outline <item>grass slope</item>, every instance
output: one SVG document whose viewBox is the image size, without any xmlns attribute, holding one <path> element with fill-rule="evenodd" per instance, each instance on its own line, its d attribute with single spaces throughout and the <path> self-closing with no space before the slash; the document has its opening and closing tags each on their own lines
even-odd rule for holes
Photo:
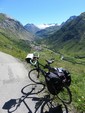
<svg viewBox="0 0 85 113">
<path fill-rule="evenodd" d="M 10 38 L 5 36 L 4 34 L 0 33 L 0 51 L 3 51 L 14 56 L 18 58 L 24 59 L 26 56 L 27 52 L 31 51 L 30 50 L 30 45 L 28 41 L 22 40 L 19 39 L 15 40 L 11 38 L 10 40 Z"/>
<path fill-rule="evenodd" d="M 39 51 L 40 57 L 39 61 L 43 64 L 46 64 L 45 60 L 48 59 L 54 58 L 55 60 L 55 62 L 51 65 L 54 67 L 62 67 L 68 70 L 71 74 L 72 82 L 70 87 L 72 94 L 72 101 L 71 105 L 68 105 L 68 107 L 70 110 L 75 109 L 77 110 L 73 113 L 84 113 L 85 111 L 85 66 L 81 64 L 76 64 L 75 62 L 75 65 L 72 61 L 73 60 L 70 56 L 69 58 L 70 60 L 71 58 L 71 62 L 65 60 L 61 60 L 61 54 L 57 53 L 56 53 L 46 48 L 43 48 L 42 51 Z M 44 77 L 43 79 L 42 75 L 40 79 L 43 81 Z M 58 101 L 57 99 L 56 101 Z"/>
</svg>

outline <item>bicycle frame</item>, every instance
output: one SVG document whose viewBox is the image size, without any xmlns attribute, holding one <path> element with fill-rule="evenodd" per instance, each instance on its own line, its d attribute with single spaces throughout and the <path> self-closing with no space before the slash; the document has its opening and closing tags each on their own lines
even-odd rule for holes
<svg viewBox="0 0 85 113">
<path fill-rule="evenodd" d="M 50 94 L 55 95 L 57 95 L 60 100 L 68 104 L 70 104 L 72 100 L 72 97 L 70 89 L 69 89 L 67 84 L 65 83 L 64 82 L 58 75 L 53 72 L 56 71 L 55 68 L 51 67 L 50 64 L 54 63 L 50 60 L 45 60 L 48 62 L 44 65 L 43 66 L 38 60 L 37 58 L 37 62 L 35 66 L 34 64 L 35 68 L 34 69 L 30 71 L 28 75 L 29 75 L 30 80 L 37 84 L 43 84 L 43 82 L 36 82 L 33 78 L 32 80 L 32 76 L 30 76 L 31 72 L 33 71 L 37 71 L 38 73 L 37 72 L 37 77 L 38 79 L 40 75 L 40 71 L 41 73 L 45 78 L 45 83 L 47 84 L 44 84 L 47 88 Z M 66 95 L 68 94 L 68 96 L 66 96 L 68 98 L 64 99 L 60 98 L 62 97 L 62 93 L 64 90 Z M 43 70 L 45 69 L 48 69 L 48 71 Z M 51 75 L 52 73 L 52 77 L 51 79 Z M 59 95 L 60 93 L 61 91 L 61 95 Z M 42 66 L 43 68 L 40 67 Z"/>
<path fill-rule="evenodd" d="M 47 61 L 47 64 L 43 65 L 40 63 L 39 63 L 38 59 L 37 62 L 35 66 L 35 70 L 36 69 L 38 73 L 38 78 L 39 76 L 40 71 L 45 78 L 46 76 L 46 74 L 52 72 L 54 69 L 49 65 L 52 64 Z M 48 72 L 47 72 L 40 68 L 41 65 L 44 69 L 48 69 Z"/>
</svg>

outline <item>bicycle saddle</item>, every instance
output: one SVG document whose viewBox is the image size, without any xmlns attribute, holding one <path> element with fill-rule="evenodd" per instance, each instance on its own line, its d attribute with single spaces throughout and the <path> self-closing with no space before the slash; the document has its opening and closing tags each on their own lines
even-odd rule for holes
<svg viewBox="0 0 85 113">
<path fill-rule="evenodd" d="M 45 61 L 49 64 L 51 64 L 55 61 L 53 60 L 47 60 Z"/>
</svg>

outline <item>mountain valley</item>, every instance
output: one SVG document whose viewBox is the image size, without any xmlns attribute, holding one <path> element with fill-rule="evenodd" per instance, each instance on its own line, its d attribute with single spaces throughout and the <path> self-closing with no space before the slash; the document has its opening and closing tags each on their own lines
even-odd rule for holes
<svg viewBox="0 0 85 113">
<path fill-rule="evenodd" d="M 6 14 L 0 13 L 0 51 L 10 54 L 24 61 L 27 54 L 31 52 L 38 51 L 40 55 L 40 60 L 42 64 L 44 64 L 46 59 L 49 59 L 54 58 L 55 60 L 55 62 L 53 66 L 66 68 L 67 69 L 71 72 L 72 79 L 71 92 L 72 90 L 73 99 L 72 103 L 70 107 L 72 108 L 73 107 L 78 111 L 74 113 L 85 113 L 85 90 L 85 12 L 83 13 L 82 13 L 78 16 L 73 16 L 69 18 L 66 22 L 64 22 L 60 25 L 51 26 L 44 29 L 41 29 L 36 26 L 33 24 L 27 24 L 27 26 L 23 26 L 20 22 L 7 16 Z M 62 57 L 63 55 L 63 59 Z"/>
</svg>

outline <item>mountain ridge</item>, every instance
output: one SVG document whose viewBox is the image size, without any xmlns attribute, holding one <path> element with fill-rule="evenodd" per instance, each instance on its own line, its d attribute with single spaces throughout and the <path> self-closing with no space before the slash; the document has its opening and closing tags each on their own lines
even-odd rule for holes
<svg viewBox="0 0 85 113">
<path fill-rule="evenodd" d="M 62 29 L 60 28 L 74 19 L 76 18 L 76 16 L 72 16 L 68 19 L 67 20 L 67 21 L 62 23 L 61 25 L 55 24 L 51 24 L 50 27 L 46 27 L 45 29 L 42 29 L 36 32 L 36 35 L 42 38 L 47 38 L 51 35 L 58 31 L 60 29 Z"/>
<path fill-rule="evenodd" d="M 75 54 L 85 54 L 84 49 L 85 51 L 85 46 L 84 48 L 85 42 L 85 13 L 83 13 L 81 14 L 71 21 L 66 23 L 66 24 L 61 27 L 61 29 L 60 29 L 52 35 L 50 36 L 49 37 L 46 42 L 47 42 L 50 48 L 56 50 L 54 51 L 59 51 L 64 52 L 70 54 L 71 54 L 71 52 Z"/>
</svg>

